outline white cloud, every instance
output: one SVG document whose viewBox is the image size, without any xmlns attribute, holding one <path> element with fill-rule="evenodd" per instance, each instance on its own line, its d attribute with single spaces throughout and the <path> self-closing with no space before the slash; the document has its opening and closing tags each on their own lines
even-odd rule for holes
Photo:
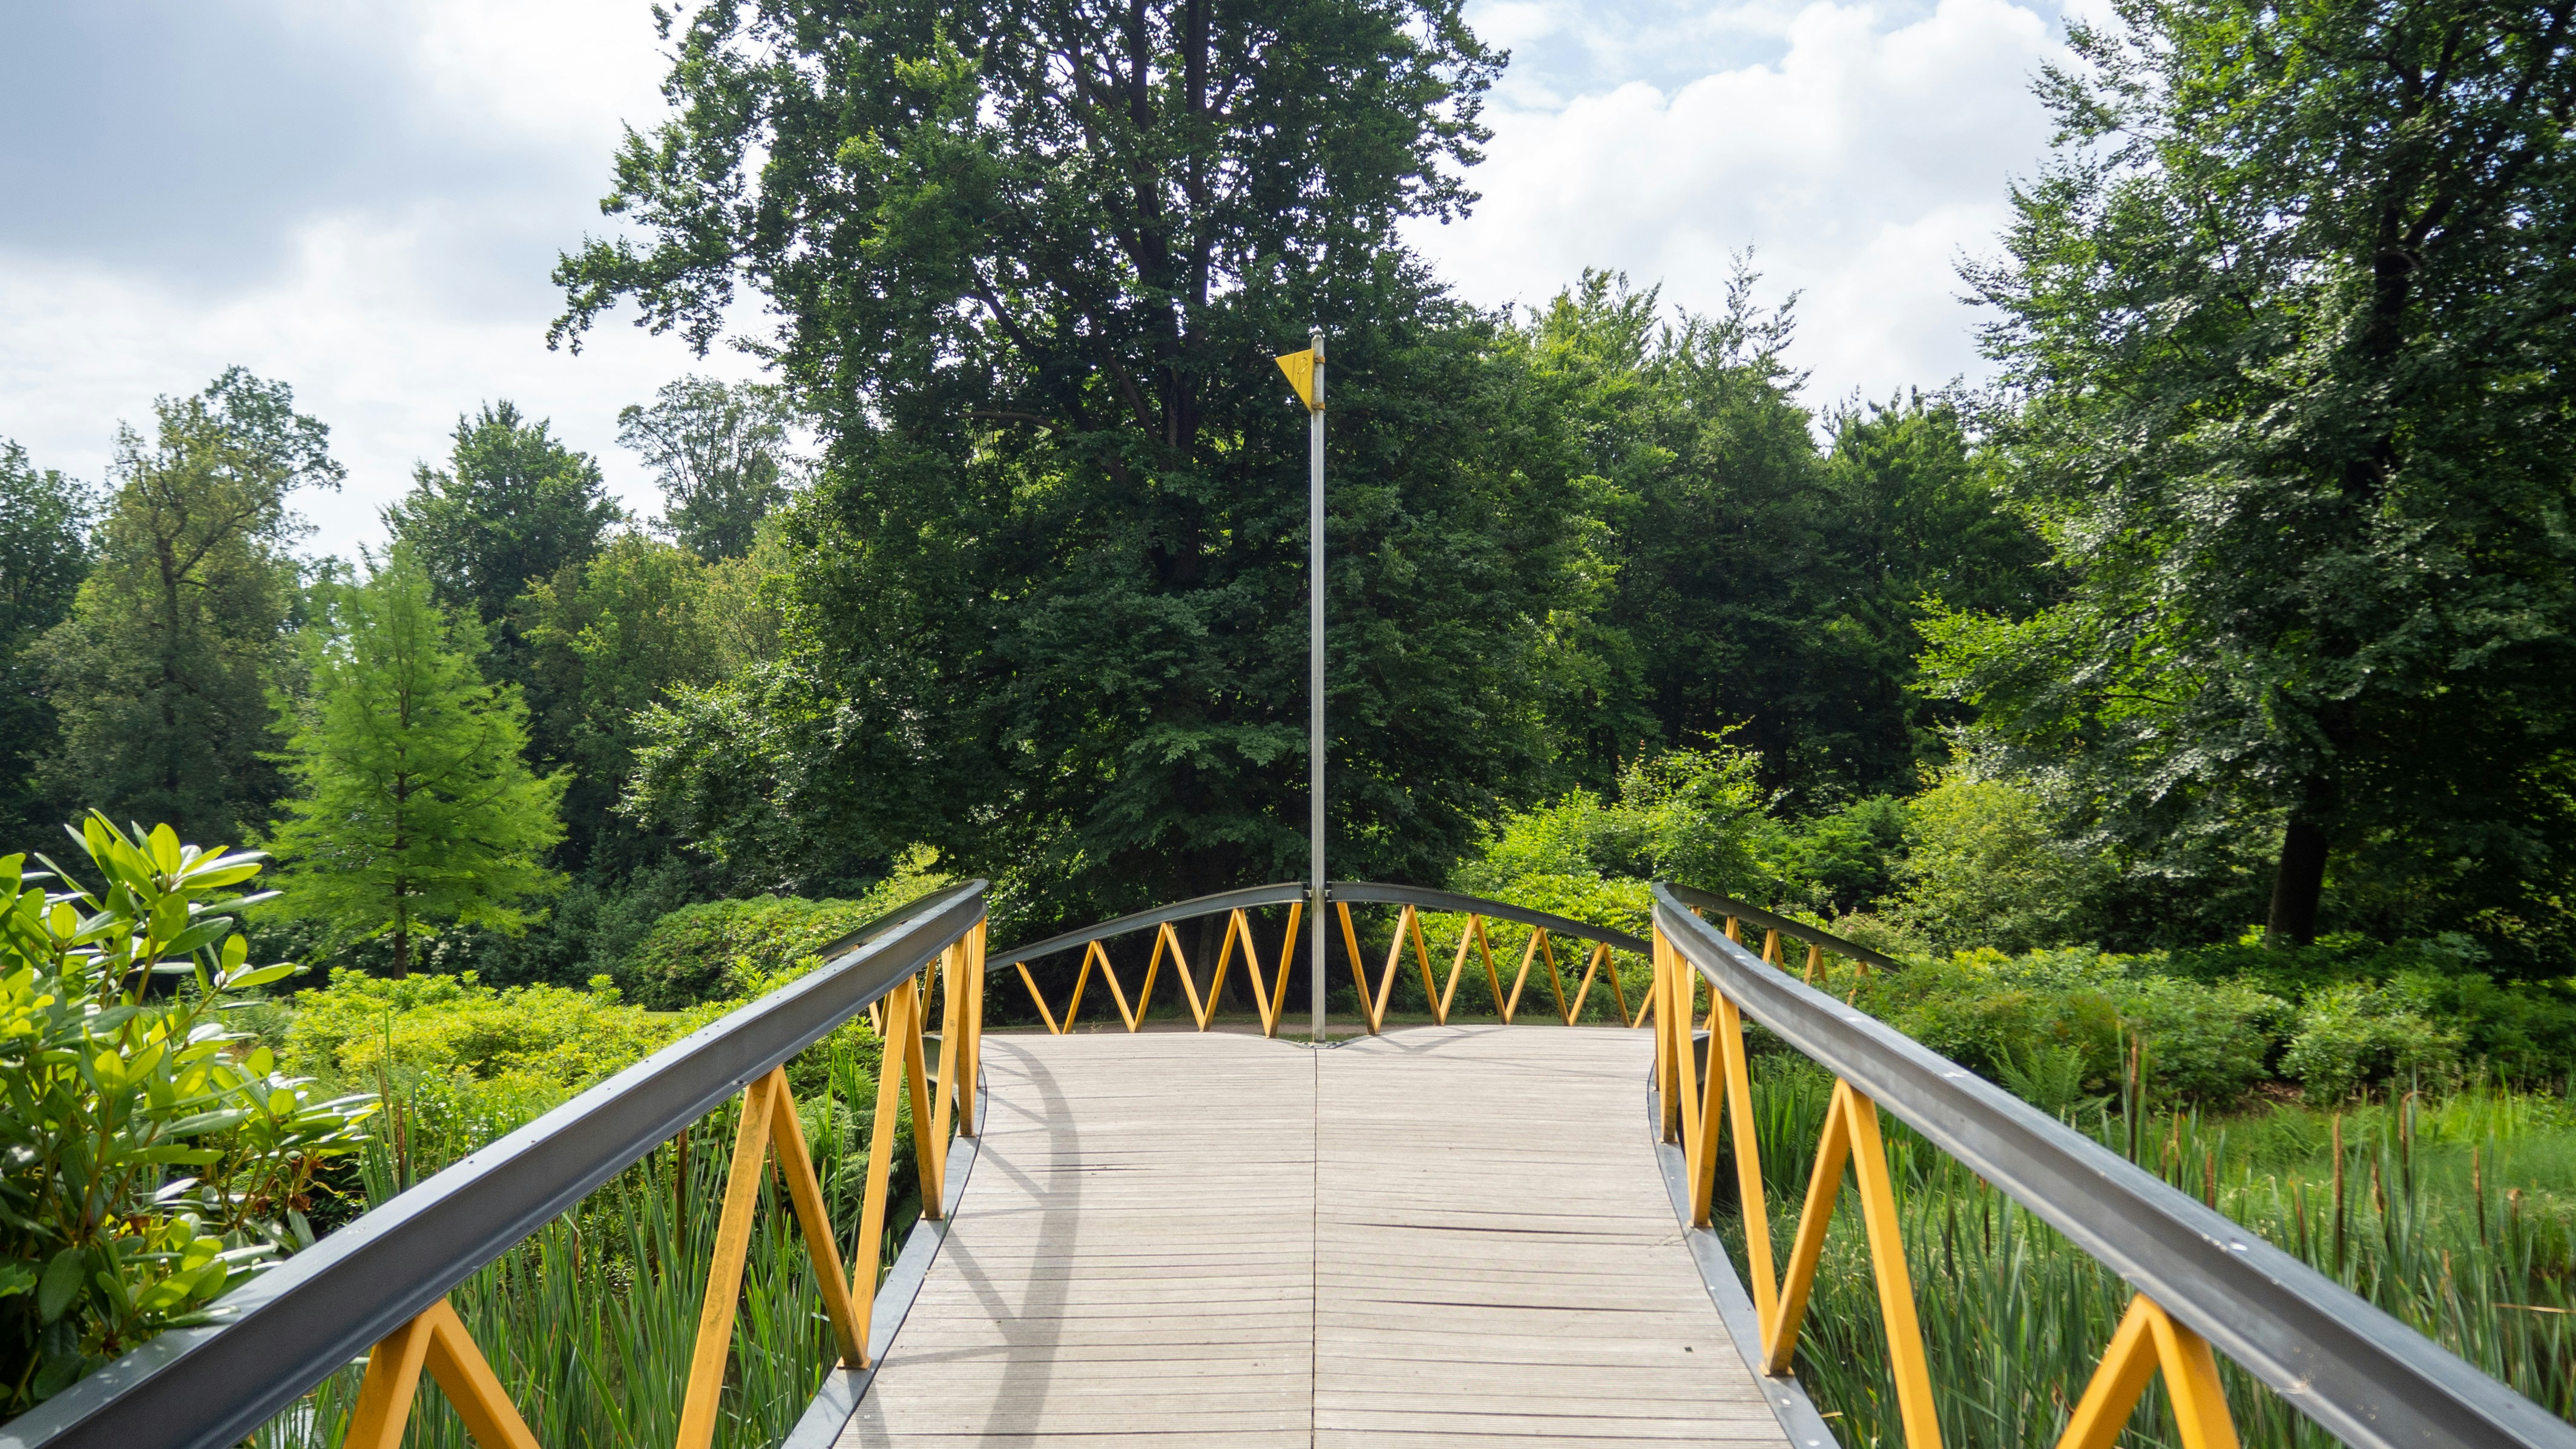
<svg viewBox="0 0 2576 1449">
<path fill-rule="evenodd" d="M 506 397 L 600 461 L 613 489 L 639 514 L 658 511 L 659 498 L 633 456 L 615 444 L 614 413 L 684 370 L 750 376 L 745 360 L 724 352 L 699 362 L 680 343 L 608 322 L 576 354 L 546 350 L 542 330 L 560 302 L 546 276 L 555 254 L 605 226 L 596 207 L 624 121 L 650 126 L 661 114 L 659 44 L 642 6 L 421 2 L 360 12 L 291 3 L 253 7 L 231 19 L 259 34 L 237 59 L 272 70 L 227 76 L 210 112 L 203 66 L 185 39 L 138 53 L 137 103 L 166 106 L 193 153 L 174 180 L 178 204 L 151 201 L 148 161 L 119 142 L 81 168 L 61 164 L 19 178 L 60 220 L 0 229 L 0 436 L 24 443 L 38 464 L 102 478 L 118 420 L 148 427 L 153 396 L 193 392 L 235 362 L 294 386 L 300 408 L 331 425 L 335 453 L 351 472 L 344 492 L 301 499 L 319 551 L 344 553 L 381 535 L 377 511 L 407 488 L 415 462 L 444 460 L 458 413 Z M 0 54 L 18 25 L 57 30 L 18 37 L 22 65 L 46 44 L 69 56 L 98 41 L 68 20 L 26 16 L 0 23 Z M 82 144 L 78 126 L 20 114 L 0 96 L 0 119 L 27 136 L 61 129 L 65 146 Z M 204 155 L 247 157 L 224 175 Z M 98 246 L 100 235 L 146 237 L 132 246 Z M 231 104 L 241 87 L 264 99 Z"/>
<path fill-rule="evenodd" d="M 639 0 L 412 0 L 355 10 L 303 0 L 239 0 L 138 26 L 114 7 L 0 7 L 0 133 L 0 192 L 35 204 L 0 210 L 0 436 L 24 442 L 39 463 L 101 478 L 117 420 L 147 423 L 152 396 L 190 392 L 234 362 L 294 385 L 302 407 L 328 422 L 352 477 L 344 494 L 307 500 L 324 551 L 376 538 L 376 511 L 406 488 L 413 463 L 442 458 L 458 412 L 506 396 L 600 459 L 616 491 L 641 512 L 657 502 L 632 455 L 614 445 L 614 412 L 685 370 L 750 375 L 738 355 L 693 360 L 681 345 L 611 321 L 576 355 L 545 351 L 541 329 L 561 303 L 546 277 L 556 253 L 606 225 L 596 208 L 623 125 L 660 118 L 661 45 Z M 1470 11 L 1482 34 L 1516 54 L 1489 113 L 1498 134 L 1473 182 L 1486 198 L 1470 221 L 1414 235 L 1471 298 L 1541 302 L 1587 265 L 1619 267 L 1696 310 L 1717 305 L 1733 250 L 1756 246 L 1771 296 L 1804 291 L 1797 358 L 1824 400 L 1977 370 L 1952 261 L 1958 250 L 1986 251 L 2003 219 L 2006 175 L 2034 166 L 2046 129 L 2026 79 L 2056 48 L 2051 0 L 1637 1 L 1493 0 Z"/>
<path fill-rule="evenodd" d="M 299 507 L 316 525 L 315 549 L 343 553 L 380 535 L 377 512 L 406 489 L 416 461 L 444 461 L 459 412 L 506 397 L 531 415 L 552 418 L 557 436 L 599 458 L 614 490 L 640 515 L 658 511 L 659 497 L 633 456 L 615 445 L 614 413 L 684 370 L 748 376 L 746 363 L 726 353 L 698 362 L 677 342 L 613 324 L 599 329 L 578 356 L 544 348 L 542 312 L 475 304 L 473 275 L 455 273 L 439 252 L 475 240 L 472 220 L 432 214 L 385 218 L 334 216 L 305 227 L 277 280 L 211 299 L 179 293 L 142 278 L 75 263 L 19 264 L 0 270 L 0 435 L 24 442 L 37 462 L 97 479 L 103 475 L 116 419 L 149 428 L 152 396 L 192 392 L 234 362 L 294 385 L 299 408 L 331 424 L 335 454 L 351 474 L 341 493 L 304 496 Z"/>
<path fill-rule="evenodd" d="M 1488 117 L 1496 134 L 1472 182 L 1486 197 L 1469 221 L 1409 233 L 1469 297 L 1484 303 L 1542 302 L 1587 266 L 1618 268 L 1693 311 L 1720 304 L 1733 253 L 1751 246 L 1770 298 L 1802 293 L 1796 363 L 1812 370 L 1817 401 L 1981 374 L 1955 258 L 1991 251 L 2006 219 L 2008 178 L 2035 169 L 2049 132 L 2028 80 L 2060 51 L 2053 20 L 2011 0 L 1944 0 L 1926 13 L 1827 1 L 1792 11 L 1756 3 L 1610 30 L 1597 45 L 1633 74 L 1641 45 L 1662 44 L 1665 72 L 1741 50 L 1750 37 L 1777 33 L 1770 55 L 1660 86 L 1587 66 L 1570 99 L 1554 100 L 1550 83 L 1501 90 Z M 1548 6 L 1514 5 L 1509 22 L 1525 47 L 1549 34 Z"/>
</svg>

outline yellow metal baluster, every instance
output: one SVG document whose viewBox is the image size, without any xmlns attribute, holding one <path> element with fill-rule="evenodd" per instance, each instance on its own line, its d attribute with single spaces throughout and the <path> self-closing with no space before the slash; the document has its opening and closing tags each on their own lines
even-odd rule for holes
<svg viewBox="0 0 2576 1449">
<path fill-rule="evenodd" d="M 2173 1320 L 2161 1307 L 2142 1294 L 2134 1296 L 2059 1443 L 2061 1449 L 2109 1449 L 2126 1425 L 2144 1389 L 2161 1367 L 2184 1449 L 2237 1449 L 2238 1443 L 2212 1350 L 2204 1338 Z"/>
<path fill-rule="evenodd" d="M 1909 1449 L 1939 1449 L 1941 1438 L 1931 1394 L 1928 1364 L 1903 1253 L 1897 1208 L 1874 1103 L 1838 1080 L 1828 1111 L 1827 1122 L 1773 1322 L 1764 1333 L 1768 1372 L 1788 1373 L 1846 1161 L 1854 1172 L 1887 1337 L 1900 1414 Z"/>
<path fill-rule="evenodd" d="M 1066 1028 L 1059 1023 L 1047 1006 L 1037 985 L 1025 962 L 1014 963 L 1050 1034 L 1063 1035 Z M 872 1009 L 871 1020 L 881 1031 L 882 1022 Z M 1069 1009 L 1067 1021 L 1071 1020 Z"/>
<path fill-rule="evenodd" d="M 677 1441 L 677 1449 L 706 1449 L 712 1440 L 746 1258 L 765 1169 L 775 1102 L 764 1081 L 745 1091 L 707 1285 L 703 1299 Z M 909 978 L 896 991 L 908 998 L 914 988 Z M 886 1016 L 890 1026 L 898 1023 L 899 1012 L 890 1006 Z"/>
<path fill-rule="evenodd" d="M 1348 903 L 1336 902 L 1336 908 L 1346 948 L 1346 954 L 1363 1014 L 1363 1020 L 1368 1022 L 1372 1035 L 1377 1031 L 1376 1014 L 1371 1003 L 1371 989 L 1358 945 L 1354 923 Z"/>
<path fill-rule="evenodd" d="M 537 1442 L 448 1300 L 441 1299 L 376 1345 L 371 1352 L 359 1397 L 342 1443 L 349 1449 L 398 1449 L 425 1369 L 438 1385 L 475 1442 L 487 1449 L 539 1449 Z"/>
</svg>

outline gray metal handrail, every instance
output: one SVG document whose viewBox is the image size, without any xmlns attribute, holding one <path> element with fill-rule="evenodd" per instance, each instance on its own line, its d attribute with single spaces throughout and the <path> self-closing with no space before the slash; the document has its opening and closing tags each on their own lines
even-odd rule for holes
<svg viewBox="0 0 2576 1449">
<path fill-rule="evenodd" d="M 1850 959 L 1861 961 L 1881 971 L 1902 970 L 1902 962 L 1813 926 L 1745 903 L 1729 896 L 1680 885 L 1666 885 L 1666 889 L 1683 904 L 1738 919 Z"/>
<path fill-rule="evenodd" d="M 369 1212 L 220 1302 L 224 1322 L 164 1333 L 0 1428 L 0 1449 L 99 1445 L 127 1449 L 220 1449 L 235 1443 L 619 1172 L 909 979 L 986 917 L 986 881 L 976 880 L 933 893 L 822 968 L 695 1031 Z"/>
<path fill-rule="evenodd" d="M 1903 1034 L 1763 961 L 1689 908 L 1724 900 L 1659 884 L 1654 891 L 1654 925 L 1667 942 L 1736 1007 L 2010 1196 L 2346 1443 L 2373 1449 L 2423 1449 L 2459 1445 L 2486 1449 L 2576 1449 L 2576 1429 L 2242 1226 Z"/>
<path fill-rule="evenodd" d="M 1420 910 L 1479 915 L 1544 929 L 1553 934 L 1601 942 L 1641 955 L 1650 954 L 1650 943 L 1624 932 L 1562 916 L 1445 890 L 1377 883 L 1332 881 L 1328 887 L 1328 898 L 1338 903 L 1411 905 Z"/>
<path fill-rule="evenodd" d="M 1303 883 L 1281 883 L 1220 892 L 1122 916 L 988 955 L 988 969 L 1000 969 L 1130 932 L 1205 916 L 1266 906 L 1294 904 L 1305 901 L 1309 892 Z"/>
</svg>

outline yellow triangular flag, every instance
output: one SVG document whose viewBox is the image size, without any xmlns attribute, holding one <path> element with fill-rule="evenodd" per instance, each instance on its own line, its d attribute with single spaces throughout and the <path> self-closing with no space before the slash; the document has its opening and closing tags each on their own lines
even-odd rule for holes
<svg viewBox="0 0 2576 1449">
<path fill-rule="evenodd" d="M 1274 360 L 1287 376 L 1297 394 L 1312 411 L 1315 407 L 1314 384 L 1315 351 L 1311 348 L 1294 353 L 1276 356 Z"/>
</svg>

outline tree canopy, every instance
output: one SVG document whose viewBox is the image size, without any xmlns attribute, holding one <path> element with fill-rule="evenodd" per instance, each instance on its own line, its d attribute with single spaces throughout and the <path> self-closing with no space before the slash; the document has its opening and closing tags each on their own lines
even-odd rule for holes
<svg viewBox="0 0 2576 1449">
<path fill-rule="evenodd" d="M 48 766 L 60 794 L 127 819 L 165 821 L 201 842 L 239 842 L 265 818 L 284 785 L 267 753 L 276 746 L 266 694 L 291 656 L 288 633 L 298 610 L 299 566 L 290 550 L 306 529 L 289 502 L 300 487 L 337 488 L 344 470 L 329 456 L 327 427 L 294 410 L 291 388 L 233 367 L 197 396 L 157 399 L 154 437 L 120 428 L 110 493 L 94 536 L 97 561 L 78 591 L 71 614 L 48 633 L 42 648 L 63 741 Z"/>
<path fill-rule="evenodd" d="M 2048 539 L 2066 597 L 2020 622 L 1964 611 L 1936 626 L 1934 670 L 2144 874 L 2205 882 L 2248 829 L 2279 832 L 2269 928 L 2295 942 L 2314 935 L 2331 865 L 2345 921 L 2391 931 L 2445 918 L 2564 936 L 2571 831 L 2569 729 L 2576 700 L 2576 558 L 2565 522 L 2576 465 L 2569 296 L 2576 295 L 2576 158 L 2567 129 L 2576 94 L 2569 5 L 2407 0 L 2267 6 L 2238 0 L 2120 0 L 2114 24 L 2073 31 L 2078 66 L 2049 74 L 2044 91 L 2065 130 L 2053 163 L 2017 193 L 2006 258 L 1976 274 L 2011 406 L 1997 415 L 2013 499 Z"/>
<path fill-rule="evenodd" d="M 93 502 L 87 490 L 57 470 L 36 468 L 21 445 L 0 439 L 0 840 L 29 838 L 33 826 L 57 811 L 35 779 L 35 768 L 56 744 L 57 720 L 33 649 L 44 632 L 65 618 L 91 565 L 87 528 Z"/>
</svg>

